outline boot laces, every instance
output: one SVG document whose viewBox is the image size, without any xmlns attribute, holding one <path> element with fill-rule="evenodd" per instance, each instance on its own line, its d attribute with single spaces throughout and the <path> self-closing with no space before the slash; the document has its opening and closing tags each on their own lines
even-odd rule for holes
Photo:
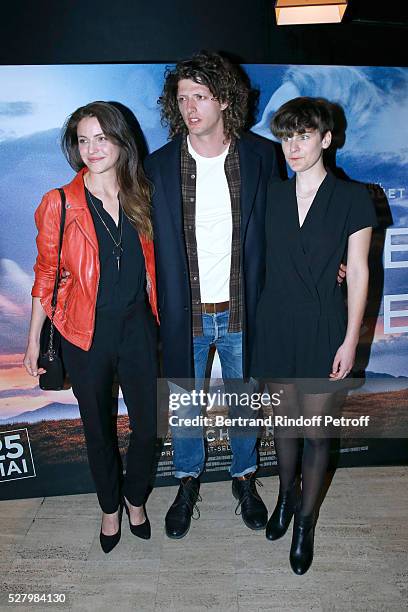
<svg viewBox="0 0 408 612">
<path fill-rule="evenodd" d="M 261 499 L 256 489 L 256 485 L 263 487 L 263 483 L 258 479 L 253 477 L 249 479 L 242 481 L 248 483 L 245 487 L 244 493 L 239 500 L 235 509 L 235 515 L 239 516 L 242 512 L 241 506 L 249 499 L 254 496 L 258 499 Z"/>
<path fill-rule="evenodd" d="M 195 492 L 195 491 L 189 488 L 188 489 L 184 483 L 181 490 L 180 495 L 181 499 L 186 503 L 189 508 L 191 512 L 192 519 L 197 520 L 200 518 L 200 511 L 197 502 L 201 502 L 202 498 L 199 492 Z"/>
</svg>

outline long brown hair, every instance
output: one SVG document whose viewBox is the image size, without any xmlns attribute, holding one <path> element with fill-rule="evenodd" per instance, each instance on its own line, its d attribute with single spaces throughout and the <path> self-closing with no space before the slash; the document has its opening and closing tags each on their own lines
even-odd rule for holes
<svg viewBox="0 0 408 612">
<path fill-rule="evenodd" d="M 148 238 L 152 238 L 153 233 L 150 212 L 151 206 L 150 202 L 151 194 L 150 185 L 144 173 L 135 139 L 123 115 L 115 105 L 101 101 L 95 101 L 77 109 L 67 119 L 62 130 L 61 141 L 62 150 L 70 165 L 76 172 L 85 166 L 80 155 L 78 146 L 77 129 L 78 124 L 83 118 L 94 117 L 98 120 L 103 132 L 112 142 L 120 147 L 120 151 L 116 167 L 117 178 L 120 191 L 120 201 L 124 212 L 139 233 Z"/>
</svg>

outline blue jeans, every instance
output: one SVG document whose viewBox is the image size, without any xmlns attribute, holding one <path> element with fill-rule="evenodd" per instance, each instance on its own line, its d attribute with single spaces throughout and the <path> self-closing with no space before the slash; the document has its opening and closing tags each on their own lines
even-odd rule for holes
<svg viewBox="0 0 408 612">
<path fill-rule="evenodd" d="M 242 379 L 243 375 L 242 364 L 242 333 L 228 333 L 229 310 L 221 313 L 211 314 L 203 314 L 203 335 L 194 337 L 193 341 L 196 390 L 202 389 L 205 377 L 205 372 L 210 346 L 215 345 L 219 355 L 221 365 L 223 380 L 236 379 Z M 205 452 L 202 427 L 188 428 L 188 432 L 184 431 L 179 427 L 172 427 L 173 459 L 176 478 L 191 476 L 198 477 L 203 470 L 205 459 Z M 234 429 L 229 431 L 230 444 L 232 452 L 232 461 L 230 469 L 231 477 L 242 476 L 257 469 L 257 430 L 252 427 L 250 432 Z M 178 417 L 187 418 L 193 418 L 201 414 L 201 405 L 187 405 L 179 408 L 177 412 Z M 242 409 L 237 413 L 238 407 L 231 406 L 229 412 L 231 417 L 242 415 Z M 228 391 L 228 382 L 226 382 L 226 391 Z M 235 385 L 233 380 L 230 384 Z"/>
</svg>

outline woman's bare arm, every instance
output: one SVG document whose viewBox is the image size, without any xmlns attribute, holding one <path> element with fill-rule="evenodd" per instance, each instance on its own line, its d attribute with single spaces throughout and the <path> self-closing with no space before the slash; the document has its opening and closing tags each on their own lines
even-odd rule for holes
<svg viewBox="0 0 408 612">
<path fill-rule="evenodd" d="M 28 339 L 28 343 L 23 362 L 23 364 L 30 375 L 35 377 L 46 372 L 43 368 L 38 368 L 38 360 L 40 348 L 40 333 L 44 322 L 46 318 L 46 314 L 41 304 L 39 297 L 32 297 L 32 311 Z"/>
<path fill-rule="evenodd" d="M 352 368 L 354 364 L 356 348 L 359 340 L 360 328 L 366 305 L 368 286 L 369 273 L 368 264 L 368 256 L 370 245 L 372 229 L 371 226 L 360 230 L 349 236 L 348 243 L 347 272 L 346 278 L 348 291 L 348 321 L 346 335 L 343 344 L 339 347 L 334 360 L 330 377 L 333 381 L 345 378 Z"/>
</svg>

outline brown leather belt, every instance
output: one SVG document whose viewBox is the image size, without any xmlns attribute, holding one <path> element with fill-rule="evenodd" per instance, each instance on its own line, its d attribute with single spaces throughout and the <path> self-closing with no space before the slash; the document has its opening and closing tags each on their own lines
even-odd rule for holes
<svg viewBox="0 0 408 612">
<path fill-rule="evenodd" d="M 209 314 L 213 314 L 223 312 L 229 309 L 229 301 L 223 301 L 225 302 L 215 303 L 201 303 L 202 313 Z"/>
</svg>

